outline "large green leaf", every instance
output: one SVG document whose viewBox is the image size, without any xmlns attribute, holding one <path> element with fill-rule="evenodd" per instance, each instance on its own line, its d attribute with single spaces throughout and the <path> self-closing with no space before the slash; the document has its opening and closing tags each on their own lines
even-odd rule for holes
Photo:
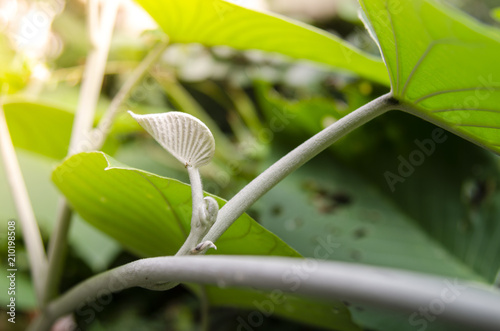
<svg viewBox="0 0 500 331">
<path fill-rule="evenodd" d="M 53 180 L 77 212 L 89 223 L 120 242 L 131 251 L 143 257 L 172 255 L 179 249 L 189 232 L 191 211 L 191 193 L 190 186 L 180 182 L 126 166 L 101 152 L 80 153 L 69 158 L 53 172 Z M 298 253 L 273 234 L 244 214 L 231 226 L 217 242 L 218 250 L 209 252 L 213 254 L 266 255 L 274 255 L 300 257 Z M 280 301 L 273 304 L 274 312 L 278 315 L 292 317 L 298 321 L 310 323 L 324 327 L 334 327 L 340 330 L 357 330 L 350 320 L 348 310 L 339 302 L 326 304 L 321 302 L 313 302 L 290 296 L 282 296 Z M 258 309 L 254 302 L 259 303 L 270 299 L 264 294 L 249 290 L 240 290 L 208 287 L 207 292 L 209 301 L 214 304 Z M 221 207 L 226 202 L 222 199 L 215 197 Z M 312 306 L 318 315 L 309 314 Z"/>
<path fill-rule="evenodd" d="M 78 154 L 69 158 L 53 172 L 53 180 L 82 217 L 97 228 L 112 236 L 133 252 L 141 256 L 156 256 L 173 255 L 180 247 L 189 233 L 191 213 L 191 193 L 190 186 L 175 180 L 162 177 L 126 166 L 101 152 Z M 245 214 L 236 223 L 217 243 L 218 249 L 216 253 L 223 254 L 280 255 L 287 256 L 299 256 L 295 251 L 286 245 L 277 237 L 267 231 Z M 223 199 L 217 198 L 221 206 L 224 204 Z"/>
<path fill-rule="evenodd" d="M 216 46 L 223 45 L 242 50 L 256 49 L 269 52 L 276 52 L 297 59 L 313 61 L 337 68 L 351 71 L 362 76 L 384 84 L 388 84 L 387 74 L 382 62 L 375 58 L 362 52 L 335 36 L 313 27 L 281 16 L 252 10 L 221 0 L 136 0 L 158 23 L 167 34 L 172 42 L 185 43 L 199 43 L 209 46 Z"/>
<path fill-rule="evenodd" d="M 402 108 L 412 113 L 447 129 L 475 143 L 498 153 L 500 152 L 500 68 L 498 64 L 500 51 L 500 35 L 494 28 L 483 25 L 457 10 L 430 0 L 397 1 L 381 0 L 360 1 L 369 22 L 369 29 L 375 34 L 390 75 L 392 90 L 395 97 L 403 103 Z"/>
</svg>

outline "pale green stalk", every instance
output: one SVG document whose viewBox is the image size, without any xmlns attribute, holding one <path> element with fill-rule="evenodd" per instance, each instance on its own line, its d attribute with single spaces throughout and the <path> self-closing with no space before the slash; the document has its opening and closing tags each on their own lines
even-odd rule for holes
<svg viewBox="0 0 500 331">
<path fill-rule="evenodd" d="M 3 107 L 3 97 L 1 97 L 0 104 L 0 150 L 5 169 L 7 179 L 20 222 L 25 244 L 28 254 L 31 276 L 33 280 L 36 296 L 39 303 L 41 303 L 44 283 L 47 272 L 47 259 L 43 243 L 36 219 L 15 151 L 7 124 Z M 2 229 L 2 233 L 6 233 L 7 229 Z M 13 267 L 8 269 L 16 269 L 17 265 Z M 17 226 L 16 230 L 20 229 Z"/>
<path fill-rule="evenodd" d="M 90 38 L 93 48 L 88 55 L 83 78 L 77 110 L 75 116 L 69 150 L 69 155 L 75 154 L 89 148 L 93 144 L 87 137 L 93 125 L 97 103 L 100 93 L 114 25 L 119 4 L 119 0 L 111 0 L 103 2 L 101 18 L 94 17 L 98 14 L 97 5 L 97 0 L 89 0 L 89 23 Z M 61 198 L 58 215 L 48 250 L 49 258 L 48 273 L 42 297 L 42 303 L 47 303 L 56 292 L 61 275 L 64 257 L 67 247 L 67 238 L 71 220 L 72 212 L 65 199 Z"/>
</svg>

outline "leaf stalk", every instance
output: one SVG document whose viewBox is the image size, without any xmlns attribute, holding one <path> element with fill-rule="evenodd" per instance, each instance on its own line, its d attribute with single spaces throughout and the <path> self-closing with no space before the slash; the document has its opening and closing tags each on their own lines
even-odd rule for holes
<svg viewBox="0 0 500 331">
<path fill-rule="evenodd" d="M 370 102 L 345 116 L 312 137 L 290 152 L 267 169 L 246 186 L 239 192 L 220 209 L 217 220 L 203 240 L 215 242 L 229 227 L 232 223 L 248 209 L 256 201 L 287 176 L 342 137 L 371 120 L 394 108 L 392 101 L 392 94 L 388 93 Z"/>
</svg>

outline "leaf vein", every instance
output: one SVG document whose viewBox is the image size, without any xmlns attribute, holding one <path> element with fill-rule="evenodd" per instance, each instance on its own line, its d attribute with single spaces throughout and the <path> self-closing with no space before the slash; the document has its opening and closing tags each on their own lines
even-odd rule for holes
<svg viewBox="0 0 500 331">
<path fill-rule="evenodd" d="M 457 124 L 457 126 L 464 127 L 474 127 L 478 128 L 495 129 L 500 129 L 500 126 L 488 125 L 469 124 Z"/>
<path fill-rule="evenodd" d="M 439 113 L 455 111 L 478 111 L 487 112 L 500 113 L 500 110 L 496 109 L 477 108 L 450 108 L 448 109 L 441 109 L 433 110 L 430 112 L 435 113 Z"/>
<path fill-rule="evenodd" d="M 400 82 L 401 81 L 400 76 L 400 57 L 398 43 L 395 29 L 394 24 L 389 8 L 388 0 L 386 0 L 385 4 L 385 8 L 391 25 L 391 28 L 394 40 L 396 57 L 396 92 L 400 93 L 399 92 Z"/>
<path fill-rule="evenodd" d="M 187 238 L 187 234 L 181 221 L 178 215 L 173 207 L 169 201 L 160 189 L 150 180 L 143 174 L 139 171 L 135 170 L 136 174 L 137 173 L 149 183 L 157 191 L 168 206 L 172 212 L 179 227 L 184 236 Z"/>
<path fill-rule="evenodd" d="M 456 89 L 445 90 L 433 92 L 423 96 L 418 99 L 414 101 L 414 105 L 416 105 L 421 102 L 429 98 L 431 98 L 439 95 L 451 93 L 457 93 L 470 91 L 479 90 L 500 91 L 500 87 L 479 86 L 475 86 L 477 87 L 464 88 Z"/>
<path fill-rule="evenodd" d="M 427 47 L 413 68 L 405 83 L 405 84 L 401 93 L 402 98 L 405 94 L 407 89 L 415 74 L 424 60 L 435 46 L 439 44 L 445 44 L 449 43 L 451 44 L 453 40 L 441 39 L 439 40 L 433 40 Z"/>
</svg>

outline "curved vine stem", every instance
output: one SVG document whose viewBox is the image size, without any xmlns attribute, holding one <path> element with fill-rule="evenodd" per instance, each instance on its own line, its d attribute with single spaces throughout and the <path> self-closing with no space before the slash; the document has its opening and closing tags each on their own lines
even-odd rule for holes
<svg viewBox="0 0 500 331">
<path fill-rule="evenodd" d="M 427 307 L 435 300 L 443 297 L 446 290 L 446 307 L 439 316 L 440 319 L 451 321 L 475 330 L 500 330 L 500 296 L 497 292 L 469 283 L 411 272 L 378 267 L 339 262 L 277 257 L 225 256 L 182 256 L 180 257 L 162 257 L 139 260 L 108 271 L 84 281 L 48 305 L 29 330 L 45 331 L 57 318 L 73 311 L 84 303 L 135 286 L 147 287 L 160 282 L 192 282 L 202 284 L 221 284 L 232 287 L 250 287 L 266 290 L 276 289 L 281 291 L 333 300 L 345 300 L 413 314 L 423 307 Z M 305 275 L 301 279 L 299 286 L 290 283 L 285 276 L 294 270 L 302 270 Z"/>
</svg>

